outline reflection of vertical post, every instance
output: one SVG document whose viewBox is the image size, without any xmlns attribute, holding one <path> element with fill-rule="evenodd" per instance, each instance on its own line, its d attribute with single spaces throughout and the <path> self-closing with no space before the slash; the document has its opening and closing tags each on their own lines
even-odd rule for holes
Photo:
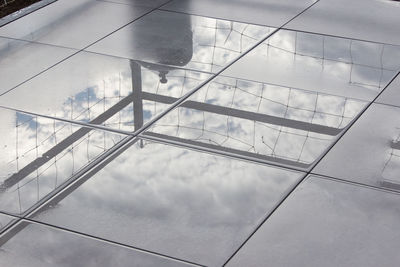
<svg viewBox="0 0 400 267">
<path fill-rule="evenodd" d="M 143 125 L 143 111 L 142 90 L 141 70 L 141 66 L 136 62 L 132 60 L 130 61 L 131 73 L 133 96 L 133 103 L 134 127 L 134 131 L 136 131 L 142 127 Z"/>
<path fill-rule="evenodd" d="M 298 33 L 296 30 L 295 35 L 294 50 L 294 60 L 295 62 L 297 51 L 297 45 L 298 37 Z"/>
<path fill-rule="evenodd" d="M 385 46 L 386 45 L 382 44 L 382 48 L 380 58 L 380 77 L 378 87 L 378 89 L 381 89 L 381 87 L 384 71 L 383 72 L 384 68 L 383 63 L 383 58 Z"/>
<path fill-rule="evenodd" d="M 350 39 L 350 45 L 349 49 L 350 59 L 351 60 L 350 63 L 351 64 L 350 67 L 349 82 L 350 85 L 352 82 L 352 81 L 353 63 L 354 65 L 353 61 L 352 50 L 352 41 L 354 40 Z"/>
<path fill-rule="evenodd" d="M 325 36 L 322 36 L 322 69 L 324 69 L 325 57 Z"/>
</svg>

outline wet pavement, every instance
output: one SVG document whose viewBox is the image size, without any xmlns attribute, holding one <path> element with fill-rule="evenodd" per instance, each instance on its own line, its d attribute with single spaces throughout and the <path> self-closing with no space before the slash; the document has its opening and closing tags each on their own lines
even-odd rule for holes
<svg viewBox="0 0 400 267">
<path fill-rule="evenodd" d="M 211 0 L 59 0 L 0 27 L 0 266 L 399 266 L 400 260 L 397 250 L 400 244 L 400 41 L 400 3 L 388 0 L 343 1 Z"/>
</svg>

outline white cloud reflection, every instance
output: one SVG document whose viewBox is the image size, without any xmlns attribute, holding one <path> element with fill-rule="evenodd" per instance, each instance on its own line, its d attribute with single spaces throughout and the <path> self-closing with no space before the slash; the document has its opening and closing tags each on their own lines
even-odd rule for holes
<svg viewBox="0 0 400 267">
<path fill-rule="evenodd" d="M 231 254 L 285 193 L 303 174 L 192 151 L 154 143 L 144 142 L 143 148 L 137 143 L 64 199 L 52 209 L 40 213 L 35 219 L 77 230 L 174 256 L 208 265 L 222 264 L 226 257 Z"/>
</svg>

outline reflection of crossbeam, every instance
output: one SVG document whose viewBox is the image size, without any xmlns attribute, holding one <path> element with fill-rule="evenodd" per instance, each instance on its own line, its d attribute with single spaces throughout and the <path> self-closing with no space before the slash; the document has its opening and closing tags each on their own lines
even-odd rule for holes
<svg viewBox="0 0 400 267">
<path fill-rule="evenodd" d="M 143 138 L 147 137 L 156 141 L 163 141 L 168 143 L 181 144 L 189 145 L 189 146 L 208 151 L 225 154 L 247 159 L 250 158 L 253 160 L 262 161 L 268 163 L 275 163 L 281 165 L 289 166 L 294 167 L 298 167 L 304 169 L 308 168 L 311 165 L 293 160 L 285 159 L 277 157 L 269 156 L 236 149 L 221 146 L 182 138 L 156 133 L 150 132 L 146 132 L 142 134 Z"/>
<path fill-rule="evenodd" d="M 60 190 L 49 202 L 42 206 L 39 206 L 38 210 L 33 209 L 33 212 L 27 218 L 33 218 L 41 213 L 46 211 L 54 207 L 62 200 L 91 178 L 94 175 L 117 157 L 138 141 L 138 139 L 134 139 L 133 141 L 127 143 L 121 147 L 119 147 L 113 152 L 112 152 L 111 156 L 102 161 L 92 169 L 84 174 L 83 176 L 78 176 L 77 178 L 71 186 L 66 185 L 65 190 Z M 6 243 L 17 234 L 30 224 L 27 220 L 22 220 L 8 231 L 2 234 L 0 241 L 0 247 Z"/>
<path fill-rule="evenodd" d="M 392 141 L 390 145 L 391 147 L 392 148 L 398 150 L 400 150 L 400 141 Z"/>
<path fill-rule="evenodd" d="M 302 130 L 322 134 L 334 136 L 340 133 L 341 129 L 283 118 L 264 114 L 241 110 L 199 102 L 191 101 L 186 101 L 180 106 L 184 107 L 212 113 L 250 120 Z M 92 128 L 83 127 L 78 130 L 46 152 L 40 157 L 30 163 L 16 173 L 5 180 L 2 185 L 3 189 L 11 187 L 23 179 L 31 173 L 43 165 L 91 131 Z M 140 92 L 140 83 L 135 82 L 135 87 L 139 89 L 134 91 L 134 93 L 122 99 L 116 104 L 94 119 L 89 123 L 94 125 L 103 123 L 108 119 L 133 102 L 135 105 L 134 110 L 141 107 L 142 100 L 148 100 L 168 104 L 176 102 L 178 98 L 166 96 L 145 92 Z M 135 127 L 135 131 L 143 125 L 143 115 L 136 111 L 134 115 Z M 272 158 L 268 161 L 276 161 L 276 158 Z M 222 149 L 219 145 L 217 149 Z M 179 142 L 183 143 L 183 139 Z M 398 143 L 396 147 L 400 147 Z"/>
<path fill-rule="evenodd" d="M 77 141 L 94 129 L 87 127 L 82 127 L 63 140 L 39 157 L 9 177 L 1 184 L 0 189 L 4 190 L 11 187 L 42 166 Z M 136 62 L 131 61 L 132 75 L 132 82 L 133 94 L 128 95 L 110 108 L 89 122 L 91 124 L 98 125 L 103 123 L 114 115 L 133 102 L 136 106 L 136 108 L 142 108 L 142 104 L 133 98 L 137 98 L 141 91 L 141 85 L 140 68 Z M 142 119 L 135 118 L 135 130 L 141 127 L 143 123 Z M 142 114 L 138 114 L 135 111 L 135 116 L 143 118 Z M 139 110 L 142 112 L 142 109 Z"/>
<path fill-rule="evenodd" d="M 37 158 L 33 161 L 9 177 L 10 178 L 5 179 L 1 187 L 3 190 L 12 186 L 16 184 L 20 181 L 56 156 L 64 150 L 69 147 L 75 142 L 83 137 L 94 129 L 87 127 L 83 127 L 78 130 L 60 142 L 49 150 L 45 152 L 42 156 Z M 100 124 L 104 122 L 111 117 L 117 113 L 123 108 L 132 102 L 132 94 L 123 99 L 106 111 L 91 121 L 89 122 L 92 124 Z"/>
<path fill-rule="evenodd" d="M 259 113 L 241 110 L 199 102 L 191 101 L 190 100 L 181 104 L 181 107 L 189 108 L 207 112 L 239 118 L 255 121 L 297 129 L 327 135 L 334 136 L 338 135 L 341 131 L 341 129 L 305 122 L 283 118 Z M 177 98 L 155 94 L 146 92 L 142 92 L 142 100 L 148 100 L 169 104 L 173 103 L 178 100 Z"/>
</svg>

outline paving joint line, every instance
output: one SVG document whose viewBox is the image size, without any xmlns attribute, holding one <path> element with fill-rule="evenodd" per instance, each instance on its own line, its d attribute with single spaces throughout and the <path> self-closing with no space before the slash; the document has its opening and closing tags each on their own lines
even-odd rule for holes
<svg viewBox="0 0 400 267">
<path fill-rule="evenodd" d="M 237 23 L 247 24 L 252 25 L 264 27 L 275 28 L 279 28 L 279 26 L 275 26 L 264 24 L 257 23 L 251 22 L 242 21 L 238 20 L 234 20 L 226 18 L 210 16 L 197 14 L 183 11 L 171 10 L 170 9 L 158 8 L 158 10 L 166 12 L 182 14 L 193 16 L 202 17 L 211 19 L 222 20 Z"/>
<path fill-rule="evenodd" d="M 80 232 L 55 225 L 46 223 L 45 222 L 37 221 L 32 218 L 37 214 L 35 213 L 40 213 L 43 209 L 47 209 L 49 205 L 51 206 L 51 202 L 63 193 L 72 188 L 72 192 L 78 187 L 89 179 L 106 165 L 113 161 L 117 157 L 127 149 L 133 144 L 137 142 L 140 139 L 132 137 L 127 137 L 129 138 L 124 139 L 125 142 L 118 147 L 111 151 L 107 151 L 107 156 L 102 158 L 93 166 L 86 168 L 89 170 L 82 171 L 82 174 L 75 179 L 70 182 L 53 194 L 39 203 L 34 207 L 28 210 L 25 214 L 19 221 L 23 220 L 30 221 L 42 224 L 65 231 L 82 235 L 95 239 L 126 247 L 145 252 L 157 255 L 163 257 L 187 263 L 198 266 L 204 266 L 197 263 L 192 262 L 155 252 L 137 247 L 115 241 L 110 240 L 96 236 L 85 233 Z M 15 228 L 19 226 L 15 223 L 13 226 Z"/>
<path fill-rule="evenodd" d="M 40 207 L 42 205 L 48 202 L 53 198 L 60 192 L 62 192 L 64 188 L 66 188 L 77 180 L 87 172 L 105 160 L 111 155 L 120 149 L 120 145 L 124 145 L 134 139 L 134 136 L 127 136 L 113 147 L 104 153 L 100 155 L 94 160 L 71 177 L 63 183 L 54 191 L 47 195 L 25 212 L 25 215 L 14 221 L 8 226 L 0 231 L 1 237 L 6 231 L 11 230 L 16 226 L 17 226 L 19 221 L 26 218 L 33 211 L 34 211 L 36 206 Z M 170 0 L 165 3 L 155 8 L 154 8 L 142 15 L 128 23 L 101 38 L 76 52 L 42 71 L 21 83 L 14 87 L 1 94 L 0 95 L 1 96 L 8 92 L 40 75 L 50 69 L 58 65 L 87 48 L 96 43 L 100 41 L 119 30 L 132 23 L 138 20 L 147 15 L 173 0 Z"/>
<path fill-rule="evenodd" d="M 127 136 L 112 147 L 101 154 L 91 162 L 77 172 L 68 179 L 59 185 L 56 189 L 52 191 L 33 205 L 19 216 L 24 219 L 31 215 L 33 213 L 40 208 L 45 205 L 60 193 L 73 184 L 77 181 L 79 181 L 81 177 L 83 177 L 89 172 L 96 167 L 101 164 L 113 155 L 118 152 L 121 148 L 130 143 L 135 138 L 132 136 Z"/>
<path fill-rule="evenodd" d="M 116 134 L 129 135 L 135 135 L 136 131 L 135 132 L 125 131 L 123 130 L 115 129 L 97 124 L 93 124 L 89 122 L 84 122 L 67 119 L 63 118 L 55 117 L 49 115 L 45 115 L 18 109 L 12 108 L 6 106 L 0 105 L 0 109 L 1 108 L 17 112 L 22 113 L 33 116 L 40 117 L 44 118 L 58 121 L 72 124 L 81 126 L 87 128 L 96 129 L 104 131 L 111 132 Z"/>
<path fill-rule="evenodd" d="M 33 40 L 27 40 L 19 38 L 12 37 L 1 35 L 0 34 L 0 38 L 5 39 L 9 39 L 9 40 L 22 42 L 28 44 L 33 44 L 45 46 L 48 46 L 61 49 L 69 50 L 73 50 L 76 52 L 77 52 L 81 49 L 71 47 L 67 47 L 65 46 L 52 44 L 41 42 L 40 42 Z"/>
<path fill-rule="evenodd" d="M 246 239 L 240 246 L 227 260 L 222 266 L 226 266 L 229 262 L 244 246 L 251 238 L 261 227 L 275 212 L 285 201 L 296 189 L 313 171 L 314 169 L 330 151 L 340 140 L 347 132 L 358 120 L 365 112 L 374 102 L 397 77 L 400 76 L 400 72 L 393 77 L 381 92 L 379 92 L 377 96 L 367 104 L 359 114 L 344 128 L 342 133 L 338 137 L 337 139 L 333 141 L 331 145 L 326 150 L 315 162 L 311 168 L 307 171 L 305 176 L 298 181 L 289 191 L 277 204 L 259 225 L 255 229 Z"/>
<path fill-rule="evenodd" d="M 306 33 L 331 37 L 345 39 L 371 43 L 378 44 L 394 46 L 400 46 L 400 44 L 392 43 L 388 43 L 377 41 L 370 40 L 358 38 L 352 38 L 340 35 L 329 34 L 325 33 L 316 32 L 304 30 L 300 30 L 292 28 L 289 28 L 283 27 L 282 30 L 293 31 L 297 32 Z"/>
<path fill-rule="evenodd" d="M 39 221 L 28 218 L 21 218 L 18 222 L 19 225 L 25 222 L 29 223 L 36 224 L 68 233 L 76 235 L 98 241 L 104 242 L 114 246 L 117 246 L 127 248 L 133 250 L 150 255 L 151 255 L 171 260 L 178 262 L 189 264 L 195 266 L 205 266 L 198 263 L 193 262 L 185 260 L 171 256 L 156 252 L 150 250 L 144 249 L 134 246 L 100 237 L 85 233 L 70 229 L 55 225 L 44 222 Z"/>
<path fill-rule="evenodd" d="M 20 19 L 32 13 L 41 9 L 58 1 L 59 0 L 55 0 L 52 2 L 50 2 L 41 6 L 38 7 L 38 8 L 31 10 L 25 14 L 22 15 L 5 23 L 1 25 L 0 24 L 0 28 L 15 21 Z M 5 17 L 7 17 L 12 14 L 18 12 L 18 10 L 6 16 Z M 32 5 L 36 3 L 31 4 Z M 30 6 L 25 7 L 26 8 Z M 4 17 L 2 18 L 3 20 L 4 18 Z"/>
<path fill-rule="evenodd" d="M 271 33 L 260 41 L 256 43 L 256 45 L 252 47 L 212 76 L 208 79 L 203 82 L 193 90 L 182 97 L 177 101 L 168 109 L 162 113 L 157 116 L 141 128 L 136 135 L 131 135 L 130 141 L 139 134 L 143 132 L 165 115 L 183 102 L 198 90 L 218 76 L 229 67 L 264 41 L 279 30 L 284 28 L 282 26 Z M 399 74 L 398 73 L 378 95 L 373 101 L 369 103 L 366 107 L 344 131 L 344 132 L 333 144 L 324 155 L 325 156 L 329 151 L 358 119 L 368 108 L 383 92 L 387 87 Z M 33 78 L 51 68 L 59 64 L 67 59 L 72 56 L 75 55 L 90 46 L 105 38 L 111 34 L 115 32 L 114 31 L 93 43 L 82 49 L 70 56 L 45 70 L 33 77 L 27 80 L 27 81 Z M 287 197 L 292 193 L 297 186 L 299 184 L 309 175 L 317 164 L 321 161 L 323 157 L 320 158 L 312 168 L 288 194 Z M 156 8 L 141 16 L 129 23 L 116 30 L 116 31 L 130 24 L 144 16 L 159 8 Z M 286 24 L 307 10 L 320 1 L 316 1 L 310 6 L 304 10 L 299 14 L 293 18 L 288 22 Z M 279 206 L 270 213 L 267 219 L 270 217 Z M 236 253 L 224 264 L 225 266 L 229 261 Z M 172 1 L 168 1 L 167 3 L 162 5 L 165 5 Z M 88 124 L 81 124 L 85 126 L 88 126 Z M 59 119 L 57 118 L 50 117 L 54 119 Z M 44 202 L 47 202 L 51 199 L 49 199 Z M 22 217 L 26 220 L 28 218 Z M 286 198 L 281 201 L 282 203 Z M 116 150 L 118 150 L 122 147 L 120 147 Z"/>
<path fill-rule="evenodd" d="M 140 16 L 125 24 L 116 29 L 97 40 L 80 49 L 79 49 L 74 53 L 70 55 L 58 62 L 45 69 L 24 81 L 15 86 L 0 94 L 0 97 L 5 94 L 33 79 L 52 68 L 64 62 L 70 58 L 74 56 L 83 51 L 89 47 L 103 40 L 109 36 L 140 19 L 151 13 L 161 7 L 173 1 L 174 0 L 170 0 L 165 3 L 157 7 L 151 9 L 150 11 L 146 12 Z"/>
<path fill-rule="evenodd" d="M 400 105 L 396 105 L 387 103 L 379 102 L 374 102 L 374 104 L 379 105 L 390 107 L 396 108 L 400 108 Z"/>
<path fill-rule="evenodd" d="M 10 222 L 4 227 L 0 230 L 0 242 L 1 242 L 1 238 L 3 235 L 5 233 L 10 230 L 14 229 L 14 227 L 20 223 L 23 219 L 24 218 L 18 217 L 14 217 L 11 222 Z M 1 248 L 1 243 L 0 245 Z"/>
<path fill-rule="evenodd" d="M 328 175 L 313 172 L 309 174 L 312 175 L 316 178 L 333 181 L 340 183 L 347 184 L 357 187 L 361 187 L 371 189 L 369 190 L 374 190 L 393 194 L 400 195 L 400 191 L 394 189 L 366 184 L 359 182 L 347 180 L 343 178 L 340 178 Z"/>
<path fill-rule="evenodd" d="M 184 148 L 200 152 L 203 152 L 232 159 L 245 161 L 249 163 L 258 164 L 265 166 L 266 165 L 282 169 L 289 170 L 297 172 L 305 173 L 304 169 L 294 167 L 276 163 L 270 162 L 266 160 L 259 159 L 245 156 L 235 155 L 237 154 L 221 151 L 214 149 L 206 148 L 194 145 L 186 144 L 182 143 L 178 141 L 172 141 L 161 138 L 140 134 L 136 136 L 137 138 L 149 141 L 166 144 L 181 148 Z"/>
<path fill-rule="evenodd" d="M 86 49 L 88 48 L 81 49 L 77 48 L 58 45 L 51 44 L 42 42 L 28 40 L 0 35 L 0 38 L 23 42 L 27 44 L 31 44 L 47 46 L 66 50 L 71 50 L 76 52 L 74 53 L 81 52 L 97 55 L 101 56 L 127 60 L 140 61 L 139 59 L 130 58 L 122 56 L 108 54 L 89 50 Z M 187 68 L 179 66 L 169 65 L 161 63 L 156 63 L 159 65 L 166 67 L 171 67 L 175 69 L 181 70 L 201 73 L 208 74 L 214 74 L 214 72 L 210 71 L 199 70 L 190 68 Z M 9 91 L 15 89 L 15 87 L 17 87 L 22 84 L 22 83 L 12 88 L 7 90 L 7 92 L 1 94 L 0 96 L 3 95 Z"/>
<path fill-rule="evenodd" d="M 36 211 L 38 211 L 63 191 L 75 184 L 76 184 L 87 174 L 94 170 L 102 163 L 107 162 L 107 160 L 120 151 L 129 146 L 132 140 L 137 141 L 135 137 L 146 130 L 170 111 L 179 105 L 205 85 L 211 81 L 216 77 L 259 45 L 275 33 L 280 29 L 275 29 L 240 55 L 200 84 L 192 90 L 187 93 L 179 99 L 163 112 L 142 126 L 136 133 L 129 136 L 122 140 L 119 144 L 123 142 L 121 146 L 111 148 L 104 154 L 95 159 L 93 162 L 84 168 L 76 175 L 72 177 L 63 183 L 64 186 L 60 187 L 42 199 L 24 213 L 26 214 L 21 218 L 26 219 Z M 157 9 L 157 7 L 127 24 L 82 49 L 52 66 L 27 80 L 24 83 L 36 77 L 51 68 L 61 63 L 92 45 L 96 43 L 122 28 L 141 18 Z M 10 229 L 19 224 L 15 224 L 6 229 Z M 170 0 L 162 5 L 166 5 L 173 0 Z M 87 127 L 90 126 L 86 124 L 80 124 Z M 15 87 L 6 92 L 6 93 L 14 89 Z M 127 140 L 126 143 L 122 141 Z"/>
</svg>

